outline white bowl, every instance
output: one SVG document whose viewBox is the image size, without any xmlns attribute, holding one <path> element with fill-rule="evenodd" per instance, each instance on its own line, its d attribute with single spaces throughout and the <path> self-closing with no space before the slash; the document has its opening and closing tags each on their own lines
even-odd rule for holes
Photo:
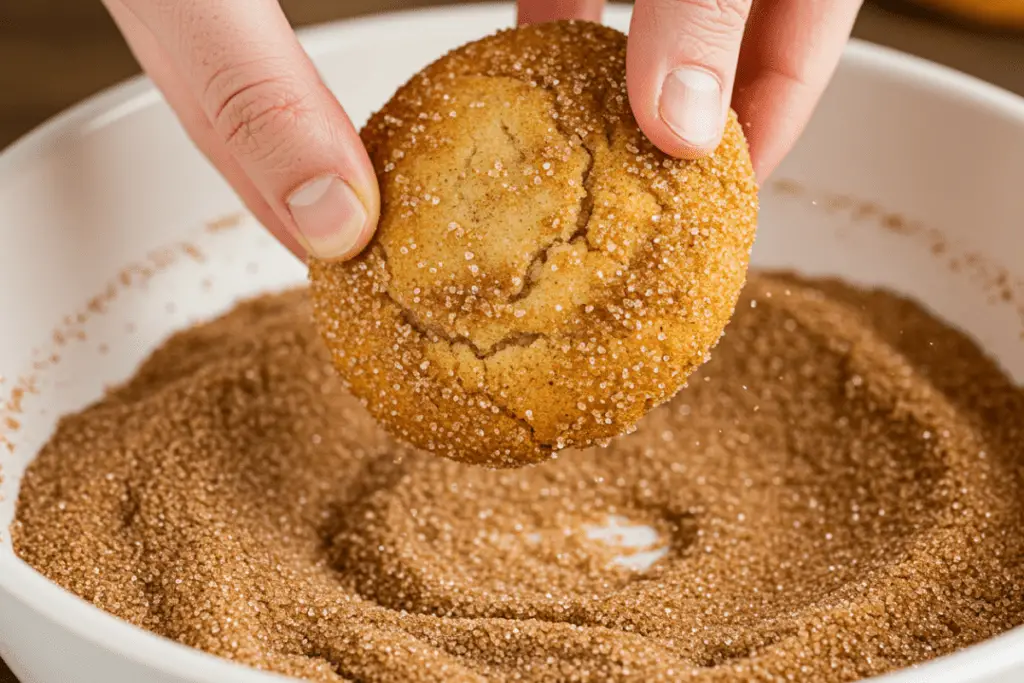
<svg viewBox="0 0 1024 683">
<path fill-rule="evenodd" d="M 129 626 L 56 587 L 14 556 L 8 533 L 22 472 L 53 429 L 57 417 L 99 397 L 105 384 L 128 378 L 136 364 L 170 331 L 223 310 L 236 298 L 303 280 L 303 269 L 247 219 L 229 219 L 213 226 L 242 222 L 233 229 L 211 229 L 210 223 L 241 210 L 237 199 L 189 143 L 150 84 L 141 78 L 93 98 L 28 136 L 0 156 L 0 377 L 0 430 L 14 450 L 0 447 L 0 654 L 24 683 L 259 682 L 282 679 L 228 663 Z M 1024 289 L 1024 101 L 975 80 L 888 50 L 853 43 L 810 129 L 777 177 L 795 181 L 767 189 L 755 263 L 891 287 L 924 301 L 941 316 L 967 330 L 1020 381 L 1024 376 L 1021 310 L 1012 302 L 993 301 L 994 280 L 1004 272 L 1020 295 Z M 445 50 L 512 23 L 510 7 L 476 6 L 369 18 L 305 31 L 303 42 L 357 123 L 383 102 L 404 79 Z M 885 680 L 894 683 L 997 683 L 1024 680 L 1024 630 L 1020 630 Z M 2 405 L 14 392 L 21 376 L 33 384 L 17 415 Z M 609 23 L 625 28 L 628 9 L 611 10 Z M 958 272 L 949 267 L 950 259 L 973 253 Z M 946 250 L 938 256 L 930 248 L 941 238 Z"/>
</svg>

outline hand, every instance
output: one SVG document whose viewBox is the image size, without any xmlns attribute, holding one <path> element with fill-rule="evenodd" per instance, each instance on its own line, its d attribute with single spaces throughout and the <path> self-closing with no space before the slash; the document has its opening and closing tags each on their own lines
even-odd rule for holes
<svg viewBox="0 0 1024 683">
<path fill-rule="evenodd" d="M 712 152 L 721 139 L 730 102 L 745 127 L 757 175 L 762 181 L 776 168 L 800 135 L 836 67 L 860 7 L 861 0 L 636 0 L 627 53 L 627 82 L 632 109 L 642 130 L 660 149 L 676 157 L 695 158 Z M 571 18 L 599 20 L 605 0 L 519 0 L 520 24 Z"/>
<path fill-rule="evenodd" d="M 379 215 L 379 195 L 375 175 L 357 132 L 304 53 L 276 0 L 104 0 L 140 63 L 166 97 L 195 143 L 231 184 L 257 218 L 297 256 L 336 260 L 356 255 L 371 238 Z M 861 2 L 854 0 L 636 0 L 627 63 L 630 98 L 638 123 L 651 140 L 669 154 L 690 159 L 712 151 L 720 140 L 730 98 L 746 127 L 756 168 L 762 180 L 776 167 L 798 137 L 835 67 Z M 600 19 L 604 0 L 520 0 L 520 20 L 524 23 L 565 18 Z"/>
<path fill-rule="evenodd" d="M 375 174 L 358 135 L 339 103 L 324 85 L 302 48 L 276 0 L 103 0 L 140 63 L 166 97 L 195 143 L 231 184 L 257 218 L 288 248 L 302 259 L 308 254 L 327 260 L 347 258 L 359 252 L 370 239 L 379 216 L 379 196 Z"/>
</svg>

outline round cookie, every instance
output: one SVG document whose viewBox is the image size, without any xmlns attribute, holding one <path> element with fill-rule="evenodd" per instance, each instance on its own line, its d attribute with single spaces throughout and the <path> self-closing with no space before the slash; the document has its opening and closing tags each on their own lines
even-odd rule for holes
<svg viewBox="0 0 1024 683">
<path fill-rule="evenodd" d="M 341 378 L 388 430 L 411 444 L 457 460 L 497 467 L 521 466 L 548 458 L 559 449 L 599 443 L 630 430 L 648 410 L 674 396 L 694 369 L 707 360 L 731 316 L 745 279 L 757 218 L 757 188 L 743 132 L 731 113 L 723 142 L 714 155 L 695 162 L 676 161 L 656 149 L 639 130 L 629 107 L 625 79 L 626 36 L 596 23 L 560 22 L 505 31 L 451 52 L 412 78 L 361 131 L 381 185 L 382 214 L 375 240 L 359 257 L 346 263 L 310 262 L 315 317 Z"/>
</svg>

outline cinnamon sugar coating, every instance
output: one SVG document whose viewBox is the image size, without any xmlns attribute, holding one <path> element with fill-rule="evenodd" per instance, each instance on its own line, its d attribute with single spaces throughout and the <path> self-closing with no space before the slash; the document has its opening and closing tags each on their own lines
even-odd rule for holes
<svg viewBox="0 0 1024 683">
<path fill-rule="evenodd" d="M 646 412 L 675 395 L 720 339 L 744 281 L 757 218 L 757 190 L 743 132 L 731 114 L 723 143 L 713 156 L 696 162 L 677 161 L 658 151 L 640 132 L 630 110 L 625 85 L 625 35 L 597 24 L 564 22 L 506 31 L 455 50 L 413 77 L 361 132 L 377 172 L 382 192 L 382 216 L 374 242 L 360 257 L 348 263 L 310 263 L 316 319 L 342 379 L 388 430 L 413 445 L 453 459 L 501 468 L 538 462 L 567 447 L 583 447 L 630 431 Z"/>
</svg>

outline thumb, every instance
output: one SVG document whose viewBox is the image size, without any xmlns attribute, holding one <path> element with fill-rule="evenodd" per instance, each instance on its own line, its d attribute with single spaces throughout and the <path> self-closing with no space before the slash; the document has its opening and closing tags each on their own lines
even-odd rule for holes
<svg viewBox="0 0 1024 683">
<path fill-rule="evenodd" d="M 655 145 L 671 155 L 684 158 L 694 158 L 713 152 L 721 140 L 729 107 L 745 26 L 751 7 L 751 0 L 637 0 L 631 25 L 627 57 L 627 77 L 630 100 L 638 124 Z"/>
<path fill-rule="evenodd" d="M 371 238 L 379 215 L 379 195 L 373 168 L 354 127 L 301 48 L 278 3 L 273 0 L 177 0 L 174 4 L 157 0 L 123 0 L 126 5 L 142 20 L 167 52 L 211 124 L 218 142 L 235 161 L 293 237 L 313 256 L 327 260 L 345 259 L 358 253 Z"/>
</svg>

